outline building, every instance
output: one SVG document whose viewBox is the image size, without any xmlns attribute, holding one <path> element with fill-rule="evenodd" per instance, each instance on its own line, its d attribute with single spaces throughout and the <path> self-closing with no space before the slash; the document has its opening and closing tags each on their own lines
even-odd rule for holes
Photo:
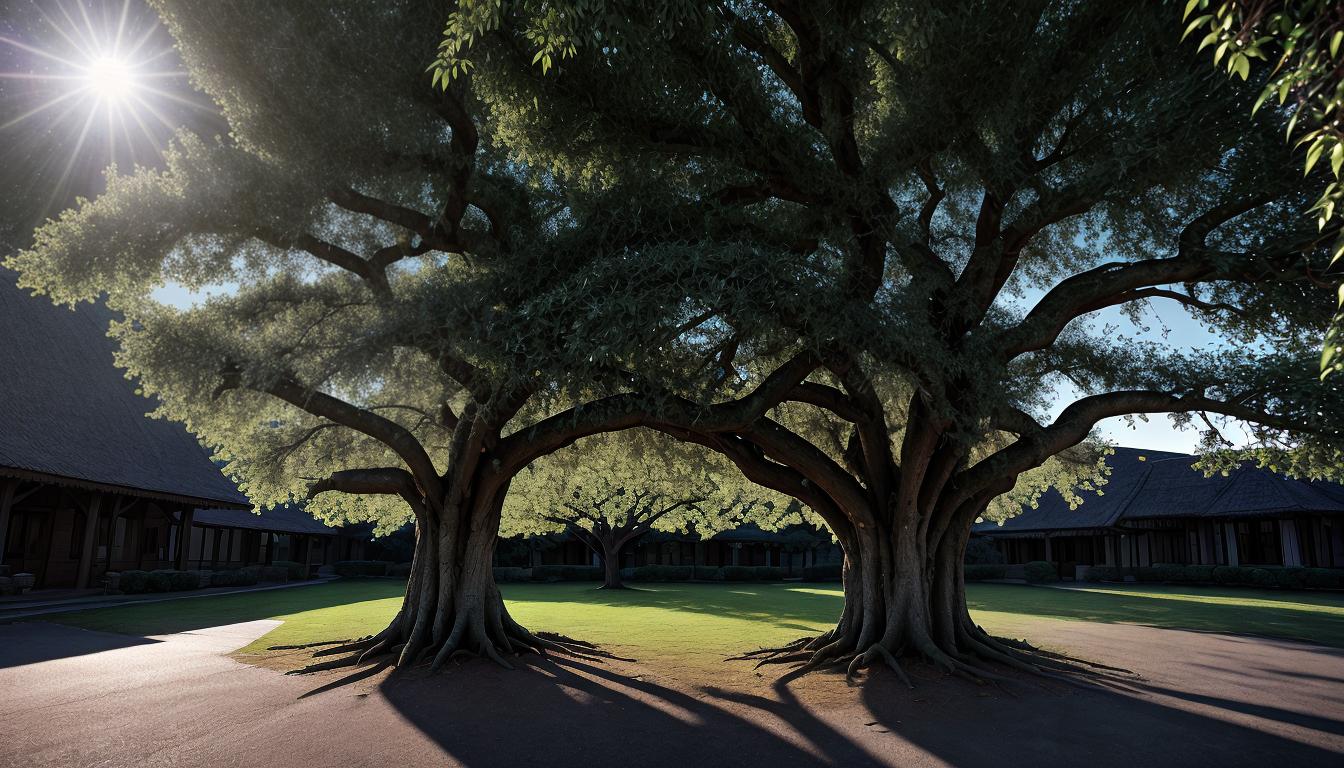
<svg viewBox="0 0 1344 768">
<path fill-rule="evenodd" d="M 1036 509 L 1029 509 L 1001 524 L 985 522 L 974 525 L 973 534 L 991 539 L 1010 565 L 1040 560 L 1054 563 L 1063 578 L 1078 577 L 1088 565 L 1140 567 L 1158 564 L 1245 565 L 1344 567 L 1344 487 L 1333 483 L 1301 481 L 1246 464 L 1227 475 L 1206 476 L 1192 466 L 1197 457 L 1187 454 L 1119 447 L 1107 460 L 1112 472 L 1101 496 L 1086 493 L 1084 504 L 1073 510 L 1056 491 L 1042 496 Z"/>
<path fill-rule="evenodd" d="M 715 567 L 730 565 L 783 567 L 790 576 L 802 575 L 802 568 L 825 564 L 839 564 L 844 557 L 828 532 L 801 525 L 795 525 L 780 531 L 766 531 L 749 523 L 720 533 L 702 541 L 695 533 L 685 534 L 651 531 L 625 547 L 620 561 L 622 569 L 650 565 L 689 565 Z M 514 539 L 496 550 L 496 565 L 528 567 L 536 565 L 600 565 L 599 557 L 577 538 L 564 534 Z"/>
<path fill-rule="evenodd" d="M 112 313 L 101 305 L 83 305 L 74 311 L 25 294 L 14 286 L 14 273 L 0 269 L 0 472 L 0 574 L 34 573 L 37 588 L 94 586 L 106 571 L 169 568 L 184 569 L 289 559 L 329 563 L 360 543 L 340 543 L 338 533 L 296 509 L 252 514 L 250 502 L 216 466 L 198 442 L 180 424 L 145 417 L 152 405 L 113 364 L 113 343 L 105 334 Z"/>
</svg>

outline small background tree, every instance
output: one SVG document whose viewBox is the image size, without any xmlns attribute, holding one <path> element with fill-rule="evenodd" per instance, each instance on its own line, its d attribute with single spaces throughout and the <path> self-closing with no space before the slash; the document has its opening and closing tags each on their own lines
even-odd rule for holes
<svg viewBox="0 0 1344 768">
<path fill-rule="evenodd" d="M 746 483 L 735 468 L 712 453 L 641 428 L 627 432 L 589 437 L 533 463 L 516 477 L 502 511 L 500 536 L 529 535 L 569 532 L 598 555 L 604 566 L 603 588 L 622 588 L 620 560 L 625 548 L 650 531 L 698 535 L 703 540 L 749 520 L 769 530 L 803 520 L 789 498 Z"/>
</svg>

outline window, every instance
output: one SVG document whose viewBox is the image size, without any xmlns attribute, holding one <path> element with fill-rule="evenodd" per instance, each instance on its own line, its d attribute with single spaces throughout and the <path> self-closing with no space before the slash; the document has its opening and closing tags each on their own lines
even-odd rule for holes
<svg viewBox="0 0 1344 768">
<path fill-rule="evenodd" d="M 1278 565 L 1282 564 L 1277 520 L 1270 520 L 1238 522 L 1235 525 L 1239 558 L 1243 564 Z"/>
</svg>

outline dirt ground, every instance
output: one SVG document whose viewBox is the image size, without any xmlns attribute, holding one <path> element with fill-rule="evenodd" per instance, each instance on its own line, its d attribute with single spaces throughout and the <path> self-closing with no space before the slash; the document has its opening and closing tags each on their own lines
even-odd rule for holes
<svg viewBox="0 0 1344 768">
<path fill-rule="evenodd" d="M 1087 691 L 1025 677 L 1005 686 L 980 686 L 921 667 L 912 667 L 913 691 L 883 668 L 853 687 L 840 674 L 815 674 L 792 680 L 777 667 L 756 673 L 739 661 L 718 668 L 672 669 L 653 661 L 533 661 L 512 672 L 481 662 L 469 662 L 438 675 L 367 670 L 297 677 L 235 660 L 228 655 L 276 625 L 261 621 L 152 638 L 129 637 L 35 622 L 0 627 L 0 766 L 312 765 L 369 766 L 661 766 L 930 765 L 1251 766 L 1344 765 L 1344 651 L 1309 644 L 1190 631 L 1029 618 L 1013 634 L 1044 638 L 1078 656 L 1136 673 L 1106 673 Z M 298 655 L 269 662 L 279 667 L 297 661 Z"/>
</svg>

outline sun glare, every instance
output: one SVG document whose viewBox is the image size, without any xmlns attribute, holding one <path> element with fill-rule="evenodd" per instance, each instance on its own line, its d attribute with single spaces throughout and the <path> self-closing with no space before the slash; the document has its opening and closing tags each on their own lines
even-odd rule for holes
<svg viewBox="0 0 1344 768">
<path fill-rule="evenodd" d="M 139 84 L 132 68 L 127 62 L 113 57 L 100 57 L 86 66 L 84 78 L 86 85 L 100 99 L 109 104 L 119 104 L 130 98 L 137 89 Z"/>
</svg>

